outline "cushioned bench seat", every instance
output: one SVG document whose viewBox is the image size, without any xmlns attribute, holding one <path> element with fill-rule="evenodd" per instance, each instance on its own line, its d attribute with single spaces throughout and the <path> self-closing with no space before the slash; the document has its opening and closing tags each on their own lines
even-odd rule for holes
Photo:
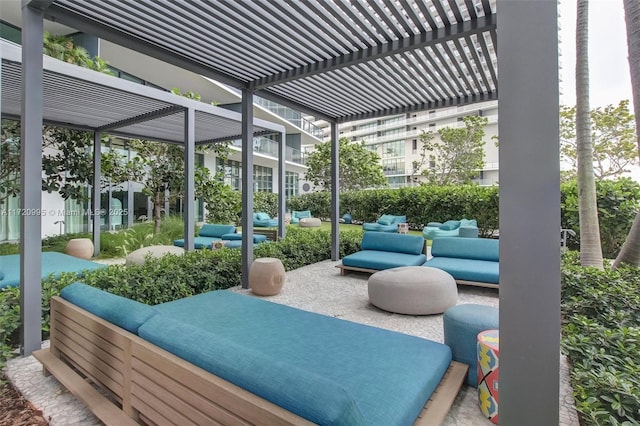
<svg viewBox="0 0 640 426">
<path fill-rule="evenodd" d="M 499 240 L 495 239 L 455 237 L 434 238 L 431 248 L 432 257 L 423 266 L 439 268 L 449 273 L 459 284 L 463 284 L 490 287 L 498 287 L 499 281 Z"/>
<path fill-rule="evenodd" d="M 81 277 L 83 272 L 103 268 L 108 265 L 98 263 L 57 252 L 42 252 L 42 259 L 41 263 L 42 267 L 41 274 L 42 278 L 44 279 L 51 275 L 55 278 L 59 277 L 63 273 L 78 273 Z M 0 256 L 0 289 L 7 287 L 18 287 L 20 284 L 20 255 L 10 255 Z"/>
<path fill-rule="evenodd" d="M 308 312 L 225 291 L 216 291 L 154 306 L 160 317 L 179 322 L 172 324 L 155 317 L 139 329 L 141 337 L 220 376 L 273 402 L 305 418 L 325 424 L 330 417 L 311 417 L 319 415 L 309 411 L 305 398 L 317 400 L 311 407 L 324 406 L 338 424 L 396 425 L 413 423 L 430 395 L 438 385 L 451 361 L 450 347 L 432 341 Z M 216 337 L 204 339 L 204 331 Z M 183 326 L 187 324 L 191 325 L 188 331 Z M 193 342 L 198 342 L 196 351 Z"/>
<path fill-rule="evenodd" d="M 223 235 L 228 234 L 235 233 L 236 229 L 234 225 L 214 224 L 204 224 L 199 231 L 198 235 L 194 239 L 194 248 L 197 249 L 211 248 L 213 242 L 222 240 Z M 184 247 L 185 241 L 184 239 L 178 239 L 173 242 L 173 246 Z"/>
<path fill-rule="evenodd" d="M 51 347 L 34 352 L 34 356 L 106 424 L 125 424 L 111 414 L 123 414 L 155 424 L 212 424 L 353 425 L 430 425 L 442 422 L 466 375 L 468 366 L 452 361 L 451 348 L 440 343 L 292 308 L 224 290 L 207 293 L 153 306 L 126 299 L 80 283 L 74 283 L 64 288 L 60 296 L 51 298 Z M 87 385 L 81 374 L 112 396 L 111 400 L 99 393 L 88 396 L 82 392 Z M 122 406 L 114 404 L 113 400 L 124 401 Z"/>
<path fill-rule="evenodd" d="M 361 251 L 345 256 L 342 260 L 342 264 L 336 266 L 341 269 L 341 274 L 345 274 L 345 270 L 352 270 L 370 272 L 405 266 L 420 266 L 426 261 L 426 257 L 423 252 L 424 248 L 424 240 L 421 236 L 379 232 L 365 232 L 361 244 Z"/>
</svg>

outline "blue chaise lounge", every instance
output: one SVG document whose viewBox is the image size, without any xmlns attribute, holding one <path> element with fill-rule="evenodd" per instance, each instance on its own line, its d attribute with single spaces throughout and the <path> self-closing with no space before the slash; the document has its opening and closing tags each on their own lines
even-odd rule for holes
<svg viewBox="0 0 640 426">
<path fill-rule="evenodd" d="M 51 303 L 52 330 L 50 347 L 33 353 L 46 370 L 58 377 L 95 412 L 101 412 L 111 423 L 126 424 L 127 416 L 145 419 L 145 423 L 166 424 L 170 419 L 179 424 L 263 424 L 382 425 L 441 424 L 466 375 L 467 366 L 453 361 L 450 347 L 437 342 L 305 311 L 224 290 L 210 292 L 154 306 L 145 305 L 77 282 L 65 288 Z M 124 402 L 122 408 L 98 393 L 86 396 L 79 387 L 92 388 L 84 380 L 71 380 L 79 374 L 69 366 L 79 367 L 92 381 Z"/>
<path fill-rule="evenodd" d="M 62 273 L 77 273 L 81 277 L 83 272 L 103 268 L 108 265 L 98 263 L 57 252 L 42 252 L 41 268 L 41 275 L 43 279 L 51 276 L 55 278 L 59 277 Z M 0 256 L 0 289 L 8 287 L 20 287 L 20 254 Z"/>
<path fill-rule="evenodd" d="M 424 266 L 442 269 L 454 277 L 457 283 L 485 287 L 498 288 L 499 280 L 499 240 L 495 239 L 455 237 L 434 238 L 431 248 L 432 258 L 426 262 Z"/>
<path fill-rule="evenodd" d="M 406 216 L 390 215 L 382 215 L 377 222 L 373 223 L 363 223 L 363 231 L 372 231 L 393 233 L 397 232 L 399 222 L 400 223 L 406 223 Z"/>
<path fill-rule="evenodd" d="M 362 239 L 361 246 L 361 251 L 345 256 L 342 260 L 342 264 L 335 266 L 341 269 L 341 275 L 345 275 L 348 270 L 352 270 L 364 272 L 374 272 L 381 270 L 404 266 L 421 266 L 426 261 L 426 257 L 424 253 L 424 238 L 415 235 L 397 234 L 379 232 L 365 232 Z"/>
<path fill-rule="evenodd" d="M 236 228 L 234 225 L 216 224 L 204 224 L 199 231 L 198 236 L 194 238 L 194 248 L 196 249 L 211 248 L 213 242 L 224 239 L 222 237 L 226 234 L 231 234 L 236 232 Z M 183 247 L 185 243 L 184 239 L 178 239 L 173 242 L 174 246 Z"/>
</svg>

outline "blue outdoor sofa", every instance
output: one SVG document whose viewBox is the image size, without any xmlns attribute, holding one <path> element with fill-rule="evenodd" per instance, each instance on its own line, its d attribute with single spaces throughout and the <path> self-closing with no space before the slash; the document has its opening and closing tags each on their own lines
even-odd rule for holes
<svg viewBox="0 0 640 426">
<path fill-rule="evenodd" d="M 197 237 L 194 238 L 194 248 L 196 249 L 211 248 L 213 242 L 218 241 L 223 239 L 223 236 L 236 233 L 236 228 L 234 225 L 216 224 L 204 224 L 200 229 Z M 184 239 L 178 239 L 173 242 L 173 246 L 184 247 L 185 242 Z"/>
<path fill-rule="evenodd" d="M 107 267 L 106 265 L 75 257 L 65 254 L 57 252 L 42 252 L 41 268 L 41 276 L 44 279 L 50 276 L 57 278 L 63 273 L 77 273 L 81 277 L 83 272 Z M 20 287 L 20 254 L 10 255 L 0 256 L 0 289 L 8 287 Z"/>
<path fill-rule="evenodd" d="M 373 223 L 363 223 L 363 231 L 372 231 L 381 232 L 396 233 L 398 228 L 398 223 L 406 223 L 406 216 L 402 215 L 382 215 L 377 222 Z"/>
<path fill-rule="evenodd" d="M 47 371 L 58 377 L 95 412 L 112 423 L 131 424 L 131 419 L 145 419 L 145 423 L 165 424 L 170 420 L 182 424 L 241 423 L 256 424 L 389 425 L 440 424 L 466 376 L 467 366 L 453 361 L 450 348 L 444 344 L 297 309 L 224 290 L 210 292 L 154 306 L 146 305 L 75 282 L 51 300 L 52 326 L 50 347 L 33 353 Z M 80 370 L 123 405 L 116 405 L 79 378 Z"/>
<path fill-rule="evenodd" d="M 431 248 L 432 258 L 426 262 L 423 266 L 439 268 L 449 273 L 460 284 L 497 288 L 499 284 L 499 240 L 495 239 L 455 237 L 444 237 L 433 240 Z"/>
<path fill-rule="evenodd" d="M 299 224 L 300 220 L 300 219 L 307 218 L 311 218 L 312 216 L 311 211 L 309 210 L 306 210 L 302 211 L 292 211 L 291 218 L 291 224 Z"/>
<path fill-rule="evenodd" d="M 345 275 L 350 270 L 365 272 L 374 272 L 381 270 L 404 266 L 422 266 L 426 260 L 424 252 L 425 241 L 422 237 L 414 235 L 385 233 L 386 232 L 365 232 L 362 239 L 361 246 L 361 251 L 353 253 L 344 257 L 341 264 L 336 266 L 341 269 L 341 275 Z"/>
</svg>

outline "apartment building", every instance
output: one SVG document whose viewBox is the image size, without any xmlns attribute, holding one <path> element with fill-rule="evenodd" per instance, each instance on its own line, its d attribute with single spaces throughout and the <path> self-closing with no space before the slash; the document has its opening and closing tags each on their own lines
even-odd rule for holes
<svg viewBox="0 0 640 426">
<path fill-rule="evenodd" d="M 498 136 L 498 100 L 470 105 L 430 110 L 366 120 L 344 123 L 339 126 L 339 138 L 347 138 L 353 142 L 364 142 L 366 147 L 380 156 L 382 168 L 390 187 L 395 188 L 415 185 L 426 178 L 419 173 L 430 166 L 427 160 L 419 170 L 413 171 L 413 161 L 420 161 L 422 145 L 419 137 L 423 131 L 432 131 L 437 134 L 438 130 L 447 127 L 464 127 L 463 117 L 471 115 L 483 116 L 488 119 L 484 139 L 485 166 L 478 172 L 478 178 L 474 181 L 481 185 L 498 185 L 499 159 L 495 136 Z M 325 122 L 316 122 L 324 131 L 325 141 L 329 138 L 330 127 Z"/>
</svg>

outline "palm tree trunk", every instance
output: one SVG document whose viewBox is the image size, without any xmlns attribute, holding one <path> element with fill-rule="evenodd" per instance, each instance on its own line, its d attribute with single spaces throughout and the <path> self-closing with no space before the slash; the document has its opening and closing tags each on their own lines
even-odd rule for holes
<svg viewBox="0 0 640 426">
<path fill-rule="evenodd" d="M 597 206 L 595 180 L 593 168 L 593 148 L 591 138 L 591 131 L 589 97 L 588 40 L 588 0 L 577 0 L 576 48 L 576 125 L 577 147 L 577 166 L 579 207 L 581 265 L 603 269 L 603 260 L 600 237 Z"/>
<path fill-rule="evenodd" d="M 636 131 L 639 155 L 640 158 L 640 49 L 640 3 L 636 0 L 623 0 L 627 33 L 628 53 L 636 125 Z M 636 266 L 640 266 L 640 212 L 639 212 L 622 247 L 620 252 L 612 265 L 614 269 L 618 267 L 622 264 L 626 264 Z"/>
</svg>

